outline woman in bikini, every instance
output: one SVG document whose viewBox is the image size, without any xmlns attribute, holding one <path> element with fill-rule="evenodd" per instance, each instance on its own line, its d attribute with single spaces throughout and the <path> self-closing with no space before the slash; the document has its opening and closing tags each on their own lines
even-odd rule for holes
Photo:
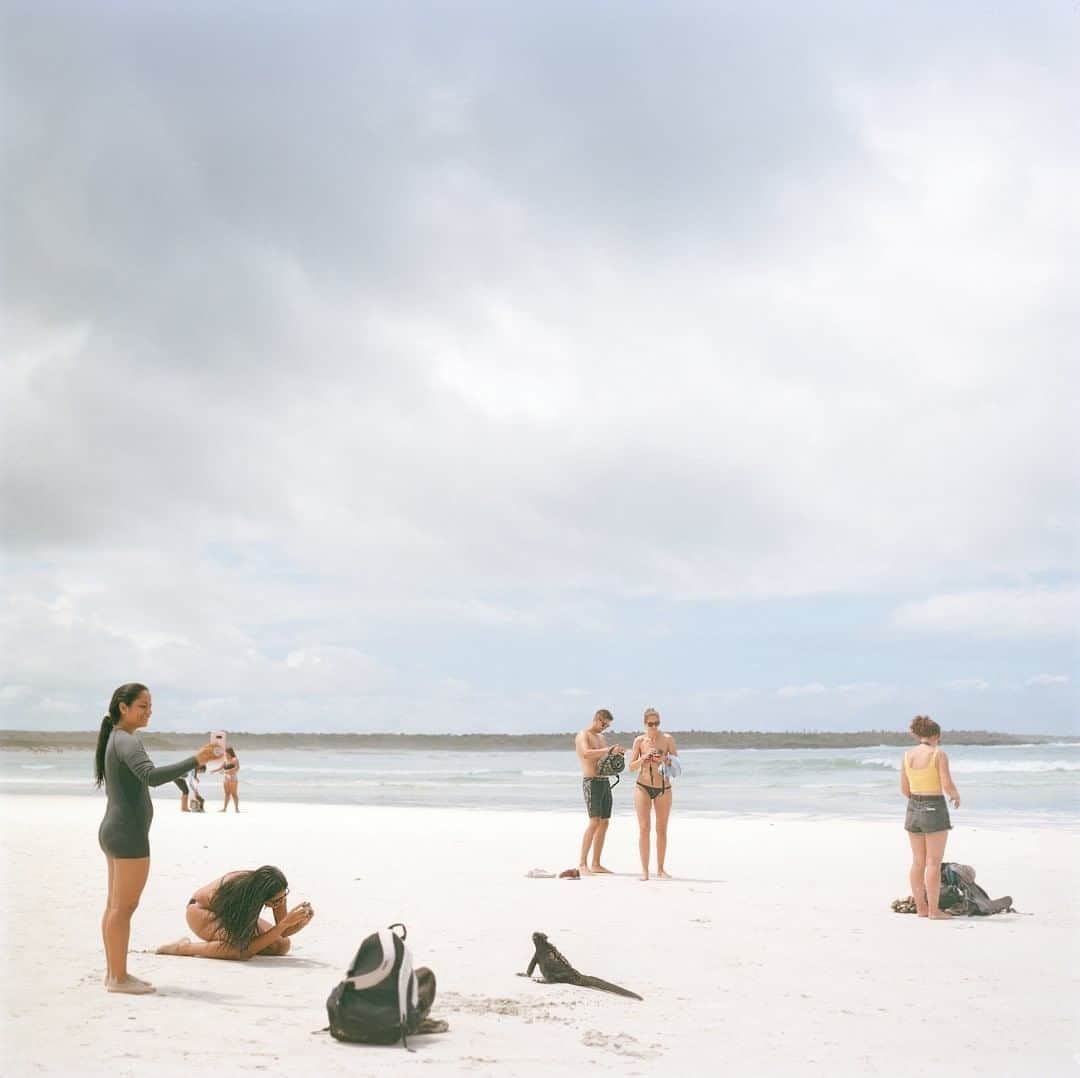
<svg viewBox="0 0 1080 1078">
<path fill-rule="evenodd" d="M 220 767 L 213 769 L 213 773 L 223 772 L 224 800 L 224 805 L 220 812 L 226 812 L 231 798 L 235 807 L 235 811 L 239 813 L 238 788 L 239 762 L 235 750 L 229 745 L 225 750 L 225 757 Z"/>
<path fill-rule="evenodd" d="M 674 738 L 669 734 L 659 732 L 660 717 L 655 708 L 648 708 L 644 714 L 645 733 L 635 738 L 629 762 L 629 770 L 639 772 L 634 793 L 636 810 L 639 826 L 639 849 L 643 881 L 649 880 L 650 840 L 650 811 L 655 812 L 655 822 L 657 857 L 657 876 L 661 879 L 671 879 L 664 867 L 667 844 L 667 827 L 672 805 L 672 788 L 660 768 L 670 757 L 678 754 Z"/>
<path fill-rule="evenodd" d="M 904 753 L 901 770 L 900 788 L 908 803 L 904 827 L 908 833 L 912 852 L 910 883 L 918 916 L 933 919 L 947 919 L 948 914 L 938 908 L 941 882 L 940 869 L 951 824 L 945 794 L 951 800 L 954 808 L 959 808 L 960 797 L 951 777 L 947 755 L 939 747 L 941 727 L 927 716 L 918 716 L 911 722 L 910 733 L 920 741 L 917 747 Z"/>
<path fill-rule="evenodd" d="M 186 906 L 186 919 L 189 927 L 201 942 L 194 942 L 187 937 L 158 948 L 155 953 L 232 960 L 246 960 L 257 955 L 285 955 L 291 947 L 289 937 L 307 925 L 315 914 L 309 903 L 303 902 L 288 911 L 286 904 L 288 885 L 284 875 L 277 867 L 266 865 L 257 869 L 231 872 L 197 890 Z M 259 916 L 264 907 L 269 907 L 274 919 L 273 925 Z"/>
</svg>

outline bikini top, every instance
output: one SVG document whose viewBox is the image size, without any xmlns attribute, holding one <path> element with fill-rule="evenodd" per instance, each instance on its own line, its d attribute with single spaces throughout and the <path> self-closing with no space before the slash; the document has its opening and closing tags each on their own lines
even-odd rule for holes
<svg viewBox="0 0 1080 1078">
<path fill-rule="evenodd" d="M 639 781 L 645 777 L 647 768 L 649 774 L 654 780 L 658 781 L 660 786 L 665 786 L 664 776 L 660 769 L 662 765 L 662 761 L 652 760 L 646 760 L 648 753 L 656 750 L 650 749 L 646 750 L 645 742 L 642 742 L 642 750 L 640 754 L 641 766 L 639 770 Z M 661 753 L 667 750 L 660 749 Z"/>
<path fill-rule="evenodd" d="M 934 749 L 926 766 L 916 768 L 911 765 L 909 752 L 904 754 L 904 767 L 911 793 L 918 795 L 940 795 L 942 791 L 941 781 L 937 766 L 938 749 Z"/>
</svg>

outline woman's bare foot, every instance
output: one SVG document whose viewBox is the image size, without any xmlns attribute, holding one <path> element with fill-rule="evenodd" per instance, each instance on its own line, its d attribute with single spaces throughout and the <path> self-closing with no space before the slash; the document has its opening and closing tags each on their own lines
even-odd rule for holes
<svg viewBox="0 0 1080 1078">
<path fill-rule="evenodd" d="M 663 869 L 659 869 L 657 875 L 659 879 L 669 880 L 673 877 Z"/>
<path fill-rule="evenodd" d="M 154 953 L 162 955 L 187 956 L 188 953 L 187 948 L 191 941 L 190 938 L 185 936 L 173 942 L 159 946 Z"/>
<path fill-rule="evenodd" d="M 590 874 L 613 874 L 609 869 L 599 864 L 593 864 L 589 870 Z"/>
<path fill-rule="evenodd" d="M 644 882 L 648 882 L 650 878 L 648 872 L 643 872 L 640 877 L 640 881 Z"/>
<path fill-rule="evenodd" d="M 106 984 L 106 991 L 111 993 L 132 994 L 150 994 L 156 992 L 156 988 L 150 983 L 127 976 L 123 979 L 109 978 Z"/>
<path fill-rule="evenodd" d="M 147 984 L 151 983 L 127 973 L 124 979 L 134 981 L 143 984 Z M 110 975 L 106 972 L 103 978 L 103 985 L 107 987 L 111 979 Z"/>
<path fill-rule="evenodd" d="M 935 914 L 927 914 L 928 919 L 937 920 L 948 920 L 952 918 L 952 914 L 944 910 L 940 910 Z"/>
</svg>

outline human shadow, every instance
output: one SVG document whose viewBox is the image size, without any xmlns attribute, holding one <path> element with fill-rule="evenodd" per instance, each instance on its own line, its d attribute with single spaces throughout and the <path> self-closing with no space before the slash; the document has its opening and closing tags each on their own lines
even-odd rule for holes
<svg viewBox="0 0 1080 1078">
<path fill-rule="evenodd" d="M 325 969 L 338 967 L 325 962 L 308 958 L 302 958 L 289 955 L 281 956 L 256 956 L 243 965 L 251 966 L 257 964 L 258 968 L 272 967 L 277 968 L 316 968 Z"/>
<path fill-rule="evenodd" d="M 650 882 L 669 883 L 712 884 L 725 884 L 729 881 L 723 879 L 703 879 L 673 875 L 668 879 L 664 879 L 650 871 Z M 618 872 L 614 871 L 604 874 L 592 875 L 584 878 L 596 879 L 608 876 L 618 878 L 624 878 L 640 880 L 640 870 L 628 872 Z"/>
<path fill-rule="evenodd" d="M 198 988 L 185 985 L 176 985 L 164 984 L 158 981 L 156 995 L 187 999 L 198 1002 L 220 1004 L 235 1004 L 239 998 L 235 993 L 222 993 L 207 989 Z"/>
</svg>

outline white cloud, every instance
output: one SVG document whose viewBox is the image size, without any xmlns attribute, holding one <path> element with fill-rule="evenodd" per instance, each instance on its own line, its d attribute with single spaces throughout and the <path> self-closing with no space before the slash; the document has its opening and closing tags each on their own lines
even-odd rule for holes
<svg viewBox="0 0 1080 1078">
<path fill-rule="evenodd" d="M 1073 589 L 1056 590 L 1042 589 L 994 589 L 938 595 L 924 600 L 904 604 L 893 615 L 893 625 L 904 631 L 949 634 L 971 634 L 982 637 L 1023 638 L 1075 635 L 1080 625 L 1080 591 Z"/>
<path fill-rule="evenodd" d="M 825 685 L 815 682 L 801 685 L 792 685 L 781 687 L 777 692 L 778 697 L 789 698 L 820 695 L 828 691 Z"/>
<path fill-rule="evenodd" d="M 954 679 L 945 683 L 945 688 L 956 691 L 984 692 L 990 687 L 988 682 L 980 679 Z"/>
<path fill-rule="evenodd" d="M 1069 675 L 1061 674 L 1044 674 L 1030 676 L 1025 683 L 1028 686 L 1055 686 L 1068 684 L 1071 680 Z"/>
</svg>

